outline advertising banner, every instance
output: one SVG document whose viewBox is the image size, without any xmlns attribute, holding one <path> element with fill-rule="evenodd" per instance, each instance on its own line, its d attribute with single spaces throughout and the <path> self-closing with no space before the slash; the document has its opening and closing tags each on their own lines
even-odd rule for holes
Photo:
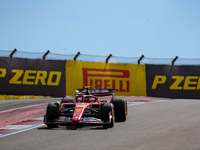
<svg viewBox="0 0 200 150">
<path fill-rule="evenodd" d="M 0 58 L 0 94 L 9 95 L 33 95 L 52 96 L 57 97 L 61 96 L 65 96 L 66 87 L 65 82 L 65 61 L 46 60 L 36 59 L 9 58 L 1 57 Z"/>
<path fill-rule="evenodd" d="M 126 95 L 145 96 L 146 94 L 146 90 L 145 69 L 145 65 L 125 64 L 100 63 L 73 61 L 67 60 L 66 63 L 66 95 L 74 95 L 75 93 L 75 89 L 82 88 L 87 85 L 97 89 L 116 89 L 116 93 L 118 96 L 121 95 Z"/>
<path fill-rule="evenodd" d="M 163 97 L 174 98 L 185 98 L 196 99 L 200 99 L 200 93 L 199 95 L 200 89 L 200 66 L 179 66 L 159 65 L 146 65 L 146 70 L 147 90 L 147 96 Z"/>
</svg>

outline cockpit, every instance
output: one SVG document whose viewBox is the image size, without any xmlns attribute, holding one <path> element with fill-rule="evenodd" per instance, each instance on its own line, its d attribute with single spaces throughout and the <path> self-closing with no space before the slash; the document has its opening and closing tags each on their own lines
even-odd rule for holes
<svg viewBox="0 0 200 150">
<path fill-rule="evenodd" d="M 78 95 L 80 96 L 76 96 L 76 102 L 83 102 L 87 103 L 96 102 L 98 101 L 98 98 L 94 96 L 88 95 Z"/>
</svg>

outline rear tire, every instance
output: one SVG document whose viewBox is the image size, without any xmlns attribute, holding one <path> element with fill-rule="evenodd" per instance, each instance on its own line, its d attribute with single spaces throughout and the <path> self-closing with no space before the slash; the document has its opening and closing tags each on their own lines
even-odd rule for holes
<svg viewBox="0 0 200 150">
<path fill-rule="evenodd" d="M 74 103 L 75 102 L 74 98 L 69 98 L 65 97 L 61 100 L 61 104 L 64 103 Z"/>
<path fill-rule="evenodd" d="M 127 102 L 125 98 L 118 99 L 114 98 L 112 100 L 111 98 L 110 104 L 111 102 L 114 106 L 115 110 L 115 118 L 116 122 L 125 122 L 127 117 Z"/>
<path fill-rule="evenodd" d="M 101 110 L 101 117 L 102 121 L 104 121 L 106 123 L 108 123 L 102 126 L 105 128 L 112 128 L 114 125 L 115 121 L 114 108 L 113 104 L 109 103 L 106 103 L 102 105 Z"/>
</svg>

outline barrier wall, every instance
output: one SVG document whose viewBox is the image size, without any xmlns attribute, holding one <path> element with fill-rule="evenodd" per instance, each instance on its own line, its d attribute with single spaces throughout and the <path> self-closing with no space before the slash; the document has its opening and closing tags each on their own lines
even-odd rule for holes
<svg viewBox="0 0 200 150">
<path fill-rule="evenodd" d="M 53 96 L 57 97 L 58 96 L 65 96 L 65 87 L 66 89 L 65 82 L 65 61 L 57 61 L 36 59 L 32 59 L 12 58 L 0 57 L 0 94 L 7 95 L 34 95 Z"/>
<path fill-rule="evenodd" d="M 21 58 L 16 58 L 0 57 L 0 95 L 34 95 L 47 96 L 62 97 L 68 95 L 74 96 L 76 88 L 81 88 L 86 85 L 89 85 L 97 89 L 116 89 L 116 95 L 121 96 L 148 96 L 157 97 L 180 98 L 200 99 L 200 66 L 155 65 L 127 64 L 101 63 L 77 61 L 69 60 L 65 61 L 57 60 L 25 59 Z"/>
<path fill-rule="evenodd" d="M 66 63 L 66 95 L 74 95 L 75 91 L 75 89 L 80 88 L 81 88 L 86 85 L 89 85 L 97 89 L 116 89 L 116 95 L 125 95 L 129 96 L 133 95 L 138 96 L 145 96 L 146 94 L 146 88 L 145 69 L 145 65 L 127 64 L 121 64 L 99 63 L 95 63 L 87 62 L 75 61 L 67 60 Z"/>
<path fill-rule="evenodd" d="M 176 98 L 185 98 L 196 99 L 200 99 L 200 93 L 199 95 L 200 89 L 200 66 L 180 66 L 160 65 L 146 65 L 146 70 L 147 90 L 147 96 L 161 97 Z"/>
</svg>

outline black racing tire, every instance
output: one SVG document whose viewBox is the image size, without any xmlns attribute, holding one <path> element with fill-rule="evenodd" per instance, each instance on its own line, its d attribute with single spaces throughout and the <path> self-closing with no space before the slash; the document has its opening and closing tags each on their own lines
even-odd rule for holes
<svg viewBox="0 0 200 150">
<path fill-rule="evenodd" d="M 51 121 L 56 119 L 59 118 L 60 108 L 60 104 L 57 102 L 55 103 L 51 102 L 53 103 L 49 103 L 47 106 L 46 113 L 46 117 L 45 121 L 48 128 L 57 128 L 58 126 L 58 124 L 51 124 Z"/>
<path fill-rule="evenodd" d="M 69 98 L 65 97 L 61 100 L 61 104 L 66 102 L 67 100 L 68 102 L 69 103 L 74 103 L 75 102 L 74 98 Z"/>
<path fill-rule="evenodd" d="M 127 117 L 127 102 L 125 98 L 112 98 L 110 102 L 111 103 L 114 105 L 115 111 L 115 121 L 118 122 L 125 122 Z"/>
<path fill-rule="evenodd" d="M 112 103 L 105 103 L 101 106 L 101 110 L 100 113 L 102 121 L 104 121 L 106 123 L 108 123 L 102 126 L 105 128 L 112 128 L 114 126 L 115 120 L 114 111 L 114 107 Z M 109 115 L 111 112 L 112 118 L 111 122 L 109 122 L 109 118 L 110 116 Z"/>
<path fill-rule="evenodd" d="M 46 114 L 47 120 L 51 120 L 49 121 L 54 120 L 58 118 L 59 118 L 60 107 L 59 103 L 50 103 L 47 105 Z"/>
</svg>

